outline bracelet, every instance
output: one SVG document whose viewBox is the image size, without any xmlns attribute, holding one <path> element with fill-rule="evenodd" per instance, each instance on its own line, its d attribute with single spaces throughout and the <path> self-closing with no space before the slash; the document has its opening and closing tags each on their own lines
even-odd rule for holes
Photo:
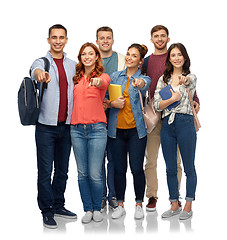
<svg viewBox="0 0 227 240">
<path fill-rule="evenodd" d="M 111 104 L 112 102 L 111 100 L 109 103 L 109 108 L 112 108 Z"/>
</svg>

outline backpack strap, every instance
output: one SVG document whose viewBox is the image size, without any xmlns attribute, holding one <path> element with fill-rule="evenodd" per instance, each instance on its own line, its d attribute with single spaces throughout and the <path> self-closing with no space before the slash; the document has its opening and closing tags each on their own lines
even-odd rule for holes
<svg viewBox="0 0 227 240">
<path fill-rule="evenodd" d="M 42 59 L 44 62 L 44 66 L 45 72 L 49 72 L 50 67 L 50 63 L 48 59 L 45 57 L 41 57 L 43 58 L 39 58 Z M 40 101 L 41 99 L 41 103 L 42 102 L 44 91 L 46 88 L 47 90 L 47 86 L 48 86 L 46 82 L 45 82 L 43 83 L 42 84 L 41 97 Z"/>
<path fill-rule="evenodd" d="M 46 57 L 42 57 L 39 59 L 43 59 L 44 63 L 44 66 L 45 72 L 49 72 L 50 67 L 50 63 L 48 59 Z"/>
<path fill-rule="evenodd" d="M 44 66 L 45 72 L 49 72 L 50 67 L 50 63 L 48 59 L 46 57 L 42 57 L 38 59 L 42 59 L 44 62 Z M 41 100 L 40 98 L 41 102 L 42 102 L 44 91 L 47 87 L 47 83 L 45 81 L 42 85 L 41 94 Z M 30 77 L 31 75 L 31 67 L 29 71 Z"/>
</svg>

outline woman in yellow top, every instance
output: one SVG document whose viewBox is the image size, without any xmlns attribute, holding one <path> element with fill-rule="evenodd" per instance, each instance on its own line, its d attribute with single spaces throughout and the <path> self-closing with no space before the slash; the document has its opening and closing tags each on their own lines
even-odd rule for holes
<svg viewBox="0 0 227 240">
<path fill-rule="evenodd" d="M 122 96 L 111 102 L 109 107 L 111 107 L 108 122 L 108 138 L 110 150 L 114 164 L 114 178 L 116 195 L 118 202 L 118 206 L 111 216 L 115 219 L 120 217 L 126 213 L 124 207 L 126 184 L 127 160 L 127 155 L 129 152 L 129 163 L 133 177 L 136 200 L 136 209 L 134 217 L 139 220 L 144 217 L 142 206 L 145 188 L 145 178 L 143 166 L 145 150 L 147 138 L 146 130 L 142 114 L 139 95 L 139 90 L 143 96 L 151 83 L 150 78 L 141 74 L 139 67 L 143 62 L 147 50 L 146 46 L 138 44 L 132 44 L 128 49 L 125 59 L 127 68 L 123 71 L 113 73 L 111 76 L 111 84 L 120 84 L 122 87 Z"/>
</svg>

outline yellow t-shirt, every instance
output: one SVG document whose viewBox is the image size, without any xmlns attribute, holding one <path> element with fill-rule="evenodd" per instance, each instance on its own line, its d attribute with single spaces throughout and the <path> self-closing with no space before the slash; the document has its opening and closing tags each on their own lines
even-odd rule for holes
<svg viewBox="0 0 227 240">
<path fill-rule="evenodd" d="M 117 128 L 122 129 L 128 129 L 135 128 L 136 126 L 134 118 L 131 107 L 130 101 L 129 94 L 128 90 L 130 82 L 130 78 L 129 77 L 124 91 L 123 96 L 126 100 L 124 108 L 120 109 L 118 116 L 117 123 Z"/>
</svg>

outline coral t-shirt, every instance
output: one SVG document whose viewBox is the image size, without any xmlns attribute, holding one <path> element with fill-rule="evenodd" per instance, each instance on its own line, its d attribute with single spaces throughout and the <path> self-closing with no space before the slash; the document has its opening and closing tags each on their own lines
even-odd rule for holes
<svg viewBox="0 0 227 240">
<path fill-rule="evenodd" d="M 88 80 L 83 76 L 78 83 L 74 87 L 74 100 L 72 116 L 71 120 L 71 124 L 75 125 L 78 124 L 91 124 L 99 122 L 102 122 L 107 123 L 105 112 L 103 106 L 103 102 L 107 88 L 110 82 L 110 78 L 108 74 L 104 73 L 99 76 L 103 81 L 101 87 L 89 86 L 90 81 Z"/>
</svg>

